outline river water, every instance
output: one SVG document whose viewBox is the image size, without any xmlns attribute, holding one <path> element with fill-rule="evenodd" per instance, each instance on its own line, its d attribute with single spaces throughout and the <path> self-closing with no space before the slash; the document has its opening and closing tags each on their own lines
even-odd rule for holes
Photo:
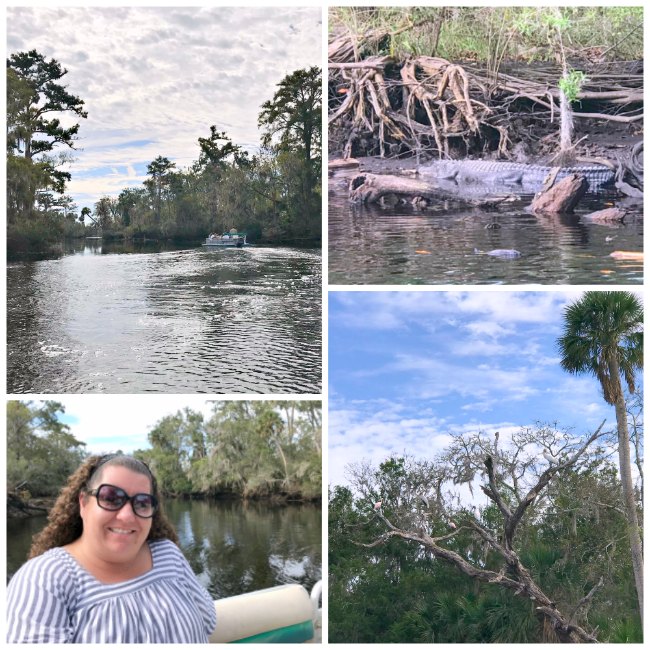
<svg viewBox="0 0 650 650">
<path fill-rule="evenodd" d="M 641 284 L 643 280 L 643 261 L 615 260 L 609 255 L 614 251 L 641 251 L 643 247 L 643 220 L 639 209 L 632 210 L 625 225 L 603 225 L 585 222 L 581 217 L 586 214 L 607 207 L 602 198 L 588 197 L 582 200 L 574 215 L 538 217 L 525 210 L 532 197 L 488 211 L 441 200 L 438 204 L 422 210 L 407 206 L 384 208 L 374 205 L 351 205 L 348 199 L 348 180 L 355 172 L 339 170 L 329 180 L 328 272 L 330 284 L 546 284 Z M 501 259 L 484 254 L 495 249 L 514 249 L 522 255 L 515 259 Z"/>
<path fill-rule="evenodd" d="M 272 506 L 267 503 L 243 503 L 239 501 L 189 501 L 176 499 L 165 501 L 166 512 L 176 529 L 183 552 L 201 582 L 215 599 L 284 584 L 299 583 L 309 591 L 322 576 L 321 525 L 321 508 L 311 505 Z M 33 535 L 47 523 L 45 517 L 8 520 L 7 551 L 8 558 L 7 581 L 26 560 Z"/>
<path fill-rule="evenodd" d="M 155 252 L 129 252 L 113 248 L 108 254 L 101 244 L 89 242 L 57 260 L 9 263 L 7 271 L 7 393 L 321 393 L 321 363 L 322 263 L 320 250 L 291 248 L 257 247 L 235 250 L 205 250 L 201 248 Z"/>
</svg>

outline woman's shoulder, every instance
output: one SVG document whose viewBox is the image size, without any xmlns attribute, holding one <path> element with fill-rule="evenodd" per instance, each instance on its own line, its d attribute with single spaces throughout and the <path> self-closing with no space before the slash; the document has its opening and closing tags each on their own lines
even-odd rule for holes
<svg viewBox="0 0 650 650">
<path fill-rule="evenodd" d="M 181 550 L 175 543 L 168 539 L 159 539 L 155 540 L 149 541 L 149 546 L 154 560 L 154 564 L 164 561 L 178 561 L 179 558 L 185 558 Z"/>
<path fill-rule="evenodd" d="M 175 555 L 182 554 L 181 550 L 174 542 L 169 539 L 161 539 L 151 540 L 148 542 L 150 549 L 160 555 Z"/>
<path fill-rule="evenodd" d="M 70 570 L 69 555 L 62 547 L 56 547 L 46 551 L 42 554 L 28 560 L 20 567 L 16 574 L 25 573 L 37 573 L 41 574 L 48 573 L 58 573 Z"/>
<path fill-rule="evenodd" d="M 28 583 L 33 586 L 46 587 L 50 588 L 57 587 L 67 592 L 79 581 L 71 579 L 75 573 L 75 564 L 69 554 L 62 548 L 57 547 L 49 550 L 40 555 L 29 560 L 19 568 L 12 578 L 10 584 L 15 587 L 20 584 Z"/>
</svg>

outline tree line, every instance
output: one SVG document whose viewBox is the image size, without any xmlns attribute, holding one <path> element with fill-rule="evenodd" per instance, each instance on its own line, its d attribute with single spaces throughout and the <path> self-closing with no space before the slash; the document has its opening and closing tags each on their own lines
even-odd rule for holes
<svg viewBox="0 0 650 650">
<path fill-rule="evenodd" d="M 642 397 L 636 393 L 635 373 L 643 367 L 643 305 L 633 293 L 591 291 L 565 309 L 563 335 L 556 340 L 562 369 L 575 374 L 590 373 L 598 379 L 605 401 L 616 408 L 616 431 L 603 431 L 604 421 L 595 431 L 576 434 L 555 424 L 540 424 L 500 437 L 499 432 L 449 433 L 450 445 L 432 461 L 393 456 L 375 468 L 367 462 L 349 466 L 350 486 L 334 486 L 329 495 L 330 642 L 599 642 L 640 642 L 643 638 L 643 562 L 640 524 L 643 510 Z M 458 486 L 464 487 L 467 495 L 461 499 Z M 618 469 L 612 461 L 618 451 Z"/>
<path fill-rule="evenodd" d="M 280 500 L 319 500 L 322 492 L 321 407 L 320 402 L 302 401 L 238 401 L 234 402 L 214 402 L 209 417 L 188 408 L 160 419 L 148 434 L 150 448 L 137 450 L 132 454 L 147 463 L 155 474 L 162 492 L 168 496 L 191 497 L 270 498 Z M 27 502 L 31 497 L 55 496 L 68 477 L 89 454 L 85 443 L 75 438 L 61 418 L 65 411 L 63 404 L 54 401 L 38 402 L 7 401 L 7 492 Z M 105 453 L 120 451 L 106 448 Z"/>
<path fill-rule="evenodd" d="M 64 170 L 79 139 L 80 122 L 64 129 L 61 118 L 87 118 L 86 102 L 68 92 L 61 81 L 68 72 L 59 62 L 34 51 L 14 53 L 7 60 L 7 234 L 9 251 L 38 250 L 63 238 L 97 234 L 110 238 L 196 240 L 211 232 L 234 228 L 247 231 L 252 239 L 265 241 L 319 243 L 321 236 L 321 73 L 319 67 L 298 70 L 284 77 L 273 97 L 262 105 L 258 120 L 262 146 L 253 156 L 214 125 L 206 127 L 206 137 L 198 137 L 199 157 L 188 169 L 178 169 L 171 159 L 161 154 L 147 165 L 147 178 L 140 187 L 127 187 L 116 196 L 102 196 L 93 207 L 78 208 L 65 190 L 72 175 Z"/>
</svg>

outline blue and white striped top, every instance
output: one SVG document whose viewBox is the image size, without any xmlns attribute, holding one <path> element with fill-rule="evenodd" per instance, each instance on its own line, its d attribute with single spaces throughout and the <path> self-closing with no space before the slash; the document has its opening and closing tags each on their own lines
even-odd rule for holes
<svg viewBox="0 0 650 650">
<path fill-rule="evenodd" d="M 182 553 L 174 543 L 168 540 L 149 541 L 154 568 L 139 577 L 117 584 L 103 584 L 90 574 L 63 548 L 54 548 L 24 564 L 13 577 L 8 588 L 8 643 L 206 643 L 216 624 L 216 616 L 212 598 L 200 584 Z"/>
</svg>

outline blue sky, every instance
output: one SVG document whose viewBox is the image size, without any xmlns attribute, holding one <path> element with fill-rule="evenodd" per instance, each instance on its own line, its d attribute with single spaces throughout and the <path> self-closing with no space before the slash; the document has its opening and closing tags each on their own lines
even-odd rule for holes
<svg viewBox="0 0 650 650">
<path fill-rule="evenodd" d="M 53 398 L 65 406 L 65 414 L 59 419 L 70 427 L 70 432 L 79 440 L 86 443 L 86 451 L 90 453 L 108 453 L 120 450 L 127 453 L 150 447 L 147 438 L 148 433 L 163 417 L 174 414 L 186 407 L 203 413 L 206 418 L 212 411 L 212 405 L 203 396 L 121 395 L 64 395 Z"/>
<path fill-rule="evenodd" d="M 209 137 L 212 124 L 249 152 L 257 151 L 260 141 L 257 121 L 262 103 L 272 98 L 280 81 L 295 70 L 321 64 L 322 16 L 321 7 L 158 7 L 128 6 L 78 7 L 35 6 L 29 7 L 9 7 L 6 12 L 7 54 L 35 49 L 46 57 L 58 60 L 69 72 L 60 82 L 86 102 L 87 120 L 62 117 L 62 124 L 81 122 L 75 160 L 68 168 L 73 177 L 67 191 L 79 207 L 92 207 L 101 196 L 117 196 L 124 187 L 139 187 L 146 176 L 146 166 L 159 155 L 167 157 L 180 169 L 189 167 L 199 156 L 198 137 Z"/>
<path fill-rule="evenodd" d="M 606 418 L 608 426 L 616 424 L 614 410 L 603 401 L 598 382 L 590 376 L 572 376 L 560 369 L 556 340 L 561 335 L 563 307 L 580 297 L 581 291 L 516 292 L 503 291 L 355 292 L 329 292 L 329 407 L 328 412 L 329 484 L 346 484 L 345 465 L 365 459 L 376 465 L 392 454 L 408 454 L 420 458 L 432 458 L 447 446 L 449 432 L 477 431 L 509 433 L 537 421 L 573 428 L 576 434 L 592 431 Z"/>
</svg>

